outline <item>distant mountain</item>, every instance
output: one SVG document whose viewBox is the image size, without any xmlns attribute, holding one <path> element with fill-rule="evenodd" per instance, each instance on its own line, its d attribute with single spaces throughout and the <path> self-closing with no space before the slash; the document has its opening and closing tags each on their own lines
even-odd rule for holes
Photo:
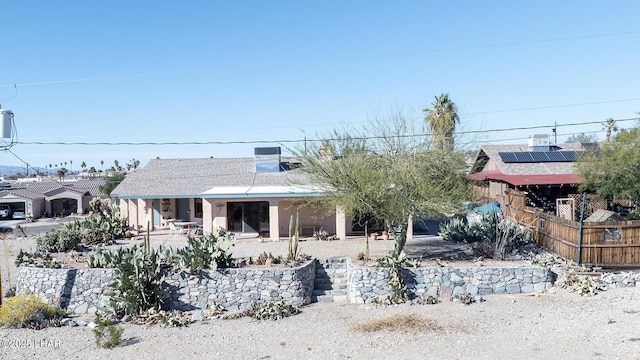
<svg viewBox="0 0 640 360">
<path fill-rule="evenodd" d="M 7 176 L 19 174 L 25 174 L 26 172 L 26 166 L 12 166 L 0 165 L 0 176 Z M 50 170 L 39 167 L 30 167 L 29 172 L 30 175 L 34 173 L 37 169 L 37 171 L 46 173 Z"/>
</svg>

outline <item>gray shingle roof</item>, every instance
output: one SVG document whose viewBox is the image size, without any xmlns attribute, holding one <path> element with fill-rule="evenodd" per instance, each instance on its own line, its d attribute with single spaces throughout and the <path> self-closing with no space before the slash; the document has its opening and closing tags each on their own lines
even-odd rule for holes
<svg viewBox="0 0 640 360">
<path fill-rule="evenodd" d="M 567 174 L 575 174 L 574 162 L 551 162 L 529 163 L 504 163 L 498 153 L 501 152 L 526 152 L 530 150 L 527 144 L 519 144 L 517 145 L 485 145 L 481 147 L 471 172 L 472 173 L 483 171 L 498 171 L 506 175 Z M 584 150 L 581 143 L 569 143 L 565 144 L 552 145 L 564 151 L 579 151 Z"/>
<path fill-rule="evenodd" d="M 276 173 L 255 173 L 255 160 L 252 156 L 245 158 L 203 158 L 181 159 L 153 159 L 143 168 L 128 174 L 121 184 L 112 192 L 112 196 L 121 198 L 132 197 L 194 197 L 214 187 L 263 186 L 287 186 L 290 182 L 295 180 L 304 182 L 302 177 L 297 170 L 283 171 Z"/>
</svg>

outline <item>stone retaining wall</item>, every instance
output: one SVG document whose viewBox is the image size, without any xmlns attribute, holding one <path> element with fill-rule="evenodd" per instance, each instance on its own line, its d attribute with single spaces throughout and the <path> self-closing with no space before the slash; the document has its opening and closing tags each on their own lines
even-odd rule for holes
<svg viewBox="0 0 640 360">
<path fill-rule="evenodd" d="M 175 274 L 167 271 L 163 284 L 166 309 L 177 309 L 186 310 L 205 309 L 218 303 L 227 309 L 243 309 L 249 307 L 253 301 L 284 300 L 290 303 L 300 305 L 310 303 L 314 284 L 315 270 L 315 261 L 311 260 L 299 267 L 293 268 L 241 268 L 210 270 L 201 271 L 200 276 L 191 276 L 187 274 Z M 111 269 L 54 269 L 30 267 L 20 267 L 16 283 L 17 294 L 31 293 L 50 300 L 51 304 L 65 308 L 76 314 L 94 313 L 100 301 L 107 302 L 111 290 L 108 285 L 113 281 L 115 271 Z"/>
<path fill-rule="evenodd" d="M 429 268 L 403 269 L 403 277 L 408 289 L 418 296 L 424 294 L 444 298 L 463 293 L 474 295 L 510 293 L 526 293 L 551 288 L 556 277 L 549 268 L 531 267 L 504 268 L 486 267 L 460 268 L 447 267 L 435 268 Z M 388 280 L 390 276 L 389 269 L 355 265 L 350 259 L 347 264 L 348 274 L 348 300 L 352 303 L 371 303 L 376 298 L 383 298 L 393 293 L 388 284 Z"/>
</svg>

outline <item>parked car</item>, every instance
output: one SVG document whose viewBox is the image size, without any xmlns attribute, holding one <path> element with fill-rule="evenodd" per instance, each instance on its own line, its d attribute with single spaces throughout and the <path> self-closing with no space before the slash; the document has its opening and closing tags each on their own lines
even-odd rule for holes
<svg viewBox="0 0 640 360">
<path fill-rule="evenodd" d="M 11 218 L 12 216 L 12 211 L 9 205 L 0 205 L 0 218 L 7 219 Z"/>
<path fill-rule="evenodd" d="M 24 211 L 14 211 L 13 214 L 13 219 L 25 219 L 26 217 L 26 215 Z"/>
</svg>

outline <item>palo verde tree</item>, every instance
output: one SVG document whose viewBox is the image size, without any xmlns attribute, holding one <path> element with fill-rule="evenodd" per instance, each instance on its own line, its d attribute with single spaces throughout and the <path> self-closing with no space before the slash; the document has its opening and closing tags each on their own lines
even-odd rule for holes
<svg viewBox="0 0 640 360">
<path fill-rule="evenodd" d="M 379 220 L 383 220 L 395 239 L 394 249 L 390 255 L 393 259 L 399 259 L 405 244 L 409 220 L 444 214 L 452 214 L 461 208 L 461 202 L 468 198 L 468 189 L 464 177 L 466 166 L 463 154 L 455 152 L 451 149 L 438 147 L 434 148 L 424 135 L 424 128 L 418 134 L 412 125 L 400 114 L 384 120 L 376 120 L 367 128 L 367 132 L 334 131 L 328 140 L 307 145 L 306 150 L 295 151 L 303 160 L 300 170 L 308 175 L 310 184 L 326 194 L 322 199 L 329 210 L 340 206 L 350 215 L 367 214 Z"/>
<path fill-rule="evenodd" d="M 640 204 L 640 137 L 629 135 L 637 132 L 638 128 L 628 130 L 624 130 L 617 134 L 615 142 L 600 143 L 599 147 L 595 152 L 584 155 L 576 164 L 577 171 L 583 177 L 584 181 L 580 188 L 583 191 L 592 191 L 601 196 L 611 199 L 627 199 L 632 201 L 636 204 Z M 624 136 L 624 142 L 619 142 L 620 135 Z"/>
</svg>

